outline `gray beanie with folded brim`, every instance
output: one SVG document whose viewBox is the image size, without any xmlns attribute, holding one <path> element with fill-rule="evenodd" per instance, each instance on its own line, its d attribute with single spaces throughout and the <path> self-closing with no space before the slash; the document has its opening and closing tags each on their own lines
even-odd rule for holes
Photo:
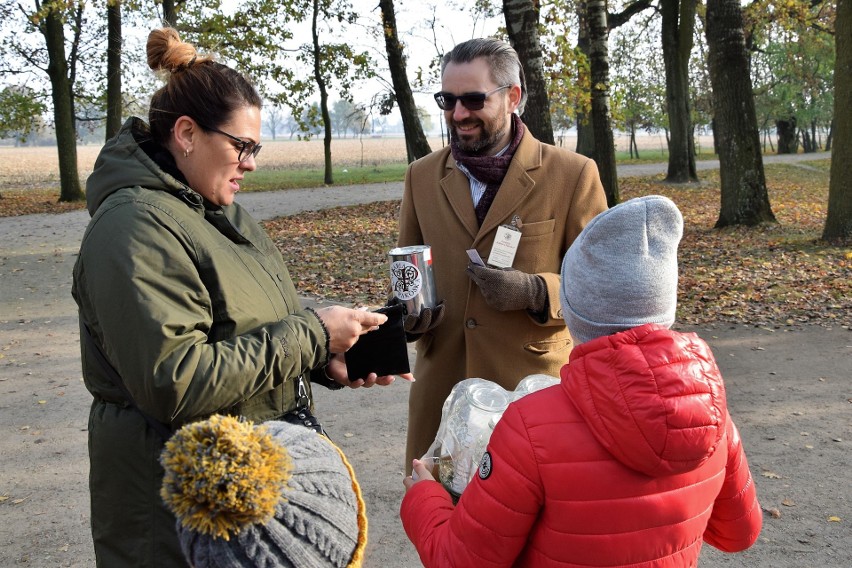
<svg viewBox="0 0 852 568">
<path fill-rule="evenodd" d="M 342 453 L 330 440 L 309 428 L 281 421 L 271 421 L 258 426 L 226 416 L 215 415 L 208 420 L 186 425 L 169 440 L 161 460 L 166 471 L 162 494 L 168 508 L 176 515 L 178 537 L 185 557 L 192 568 L 282 567 L 305 568 L 341 568 L 362 566 L 367 526 L 363 500 L 351 466 Z"/>
<path fill-rule="evenodd" d="M 683 233 L 683 218 L 675 204 L 667 197 L 652 195 L 629 200 L 599 214 L 589 222 L 570 247 L 563 260 L 561 272 L 562 281 L 560 295 L 563 317 L 576 344 L 653 322 L 668 327 L 673 324 L 677 302 L 677 285 L 678 279 L 677 248 Z"/>
</svg>

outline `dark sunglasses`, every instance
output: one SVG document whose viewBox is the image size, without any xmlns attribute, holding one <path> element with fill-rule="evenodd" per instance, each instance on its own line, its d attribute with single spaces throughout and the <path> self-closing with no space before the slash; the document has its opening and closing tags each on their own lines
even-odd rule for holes
<svg viewBox="0 0 852 568">
<path fill-rule="evenodd" d="M 221 134 L 233 140 L 237 145 L 236 147 L 239 149 L 238 160 L 241 163 L 250 158 L 248 157 L 256 157 L 263 145 L 251 141 L 247 141 L 215 128 L 203 125 L 199 124 L 203 129 Z"/>
<path fill-rule="evenodd" d="M 440 109 L 447 111 L 454 110 L 457 101 L 460 101 L 465 108 L 471 111 L 483 109 L 488 96 L 498 91 L 509 88 L 513 85 L 505 85 L 484 93 L 480 92 L 466 93 L 458 96 L 450 93 L 442 91 L 434 94 L 434 97 Z"/>
</svg>

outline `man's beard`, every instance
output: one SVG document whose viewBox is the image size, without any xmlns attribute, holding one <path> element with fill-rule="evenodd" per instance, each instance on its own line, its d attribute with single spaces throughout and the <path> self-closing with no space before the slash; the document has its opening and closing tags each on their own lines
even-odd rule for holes
<svg viewBox="0 0 852 568">
<path fill-rule="evenodd" d="M 471 155 L 487 155 L 491 152 L 495 152 L 500 149 L 495 147 L 500 143 L 511 123 L 504 114 L 502 123 L 493 131 L 489 130 L 489 125 L 481 120 L 477 120 L 480 126 L 481 133 L 476 139 L 462 138 L 459 134 L 458 130 L 451 119 L 447 120 L 448 128 L 458 147 L 462 151 Z M 496 121 L 491 123 L 492 126 L 496 124 Z"/>
</svg>

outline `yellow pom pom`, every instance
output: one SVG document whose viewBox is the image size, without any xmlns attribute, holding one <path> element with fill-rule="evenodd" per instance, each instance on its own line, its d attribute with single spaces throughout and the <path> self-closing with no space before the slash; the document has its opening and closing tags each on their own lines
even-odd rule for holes
<svg viewBox="0 0 852 568">
<path fill-rule="evenodd" d="M 227 540 L 247 525 L 257 523 L 263 524 L 271 520 L 291 474 L 291 461 L 286 449 L 272 438 L 262 426 L 256 427 L 250 422 L 241 422 L 230 416 L 215 415 L 207 420 L 186 425 L 173 435 L 166 444 L 161 460 L 165 473 L 161 495 L 167 507 L 187 529 Z"/>
</svg>

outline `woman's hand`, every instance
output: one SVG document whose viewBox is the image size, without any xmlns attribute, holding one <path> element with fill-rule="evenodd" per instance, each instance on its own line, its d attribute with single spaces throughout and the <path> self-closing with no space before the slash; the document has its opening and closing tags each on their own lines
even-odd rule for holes
<svg viewBox="0 0 852 568">
<path fill-rule="evenodd" d="M 362 387 L 369 388 L 375 385 L 384 386 L 391 385 L 396 379 L 395 375 L 381 376 L 371 372 L 366 378 L 349 381 L 345 358 L 342 354 L 335 354 L 329 362 L 326 368 L 326 374 L 336 382 L 354 389 Z M 399 377 L 410 382 L 414 382 L 415 378 L 411 373 L 400 374 Z"/>
<path fill-rule="evenodd" d="M 353 346 L 360 335 L 376 329 L 387 320 L 387 315 L 363 310 L 358 310 L 337 306 L 329 306 L 315 311 L 323 323 L 329 335 L 329 348 L 332 353 L 343 353 Z"/>
</svg>

